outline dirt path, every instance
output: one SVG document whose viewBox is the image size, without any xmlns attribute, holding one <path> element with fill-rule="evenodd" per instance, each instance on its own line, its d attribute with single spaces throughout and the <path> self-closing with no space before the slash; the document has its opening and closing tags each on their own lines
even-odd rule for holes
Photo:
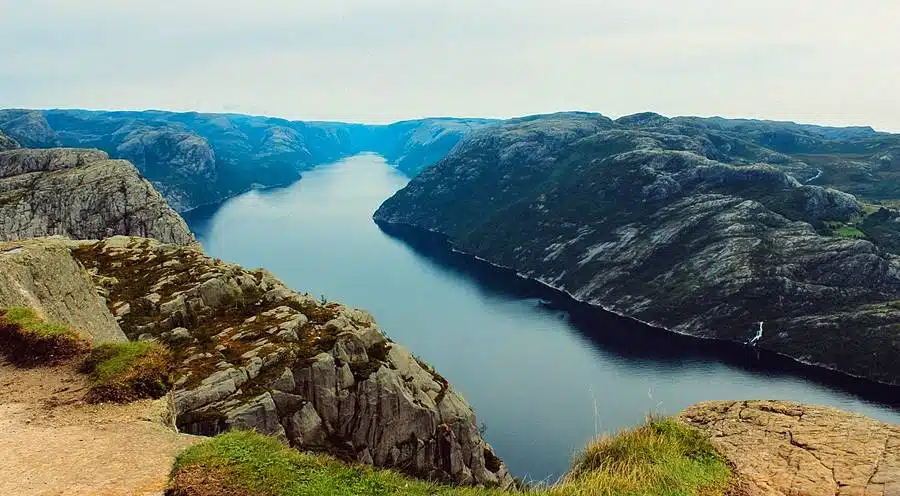
<svg viewBox="0 0 900 496">
<path fill-rule="evenodd" d="M 35 496 L 157 496 L 163 493 L 175 454 L 198 440 L 194 437 L 176 434 L 158 422 L 164 411 L 164 402 L 140 402 L 128 405 L 87 405 L 80 401 L 89 383 L 70 366 L 53 367 L 23 370 L 0 361 L 0 495 Z"/>
</svg>

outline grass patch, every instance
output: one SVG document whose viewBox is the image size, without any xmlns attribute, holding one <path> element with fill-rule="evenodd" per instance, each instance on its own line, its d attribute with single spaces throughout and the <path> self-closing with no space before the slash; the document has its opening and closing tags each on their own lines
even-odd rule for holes
<svg viewBox="0 0 900 496">
<path fill-rule="evenodd" d="M 90 343 L 67 325 L 45 322 L 34 309 L 22 307 L 12 307 L 0 312 L 0 346 L 11 362 L 18 366 L 27 366 L 50 365 L 66 361 L 90 351 Z"/>
<path fill-rule="evenodd" d="M 335 496 L 424 495 L 488 495 L 503 494 L 498 491 L 450 488 L 411 479 L 391 471 L 348 465 L 326 456 L 301 453 L 286 446 L 271 438 L 250 431 L 238 431 L 224 434 L 188 449 L 177 458 L 172 474 L 172 487 L 168 496 L 308 496 L 331 495 Z"/>
<path fill-rule="evenodd" d="M 589 489 L 597 494 L 645 496 L 683 496 L 698 495 L 709 496 L 726 494 L 731 485 L 731 472 L 728 464 L 714 449 L 707 438 L 701 433 L 672 419 L 651 417 L 647 423 L 635 429 L 604 437 L 592 442 L 575 462 L 574 468 L 562 487 Z"/>
<path fill-rule="evenodd" d="M 859 229 L 856 224 L 851 224 L 834 221 L 828 221 L 824 223 L 826 230 L 826 234 L 836 237 L 851 239 L 868 239 L 866 233 Z"/>
<path fill-rule="evenodd" d="M 131 342 L 119 344 L 107 344 L 94 349 L 81 365 L 81 372 L 91 375 L 92 384 L 86 398 L 90 402 L 128 402 L 146 398 L 159 398 L 166 394 L 172 384 L 171 371 L 171 353 L 163 346 L 154 342 Z"/>
<path fill-rule="evenodd" d="M 167 496 L 303 496 L 324 495 L 345 496 L 430 495 L 453 496 L 499 496 L 522 493 L 550 496 L 723 496 L 731 487 L 731 472 L 729 466 L 713 449 L 709 442 L 700 432 L 670 419 L 651 419 L 644 426 L 593 442 L 578 460 L 571 474 L 555 486 L 530 488 L 522 491 L 447 486 L 413 479 L 392 471 L 346 464 L 324 455 L 303 453 L 289 448 L 270 437 L 247 431 L 235 431 L 220 435 L 188 449 L 178 456 L 171 474 L 171 488 Z"/>
<path fill-rule="evenodd" d="M 868 237 L 862 231 L 855 227 L 849 226 L 843 226 L 833 231 L 834 235 L 838 237 L 844 238 L 861 239 L 865 239 Z"/>
</svg>

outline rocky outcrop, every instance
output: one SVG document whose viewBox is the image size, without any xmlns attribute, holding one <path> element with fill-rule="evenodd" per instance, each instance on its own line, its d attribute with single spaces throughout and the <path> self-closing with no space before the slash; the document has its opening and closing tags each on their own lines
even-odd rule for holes
<svg viewBox="0 0 900 496">
<path fill-rule="evenodd" d="M 0 239 L 10 240 L 23 239 L 39 236 L 59 235 L 77 239 L 99 239 L 118 234 L 145 236 L 176 244 L 191 244 L 196 242 L 183 220 L 168 206 L 163 198 L 138 172 L 130 163 L 120 160 L 109 160 L 106 153 L 98 150 L 57 149 L 22 149 L 0 152 Z"/>
<path fill-rule="evenodd" d="M 742 483 L 745 496 L 807 496 L 900 495 L 900 426 L 884 424 L 863 416 L 833 409 L 778 401 L 728 401 L 705 403 L 689 408 L 679 418 L 708 434 L 717 450 L 729 460 Z"/>
<path fill-rule="evenodd" d="M 101 242 L 84 243 L 73 252 L 76 259 L 93 273 L 122 329 L 133 339 L 157 339 L 176 351 L 177 390 L 175 396 L 179 427 L 188 433 L 213 434 L 231 428 L 253 428 L 305 449 L 324 450 L 344 459 L 401 470 L 419 476 L 465 484 L 509 487 L 513 482 L 504 465 L 480 436 L 473 410 L 439 374 L 400 345 L 387 340 L 369 313 L 293 292 L 264 270 L 251 271 L 204 256 L 201 251 L 139 238 L 116 237 Z"/>
<path fill-rule="evenodd" d="M 709 147 L 713 139 L 694 128 L 629 129 L 595 114 L 561 114 L 507 122 L 478 132 L 457 147 L 451 155 L 420 174 L 380 207 L 374 218 L 382 224 L 406 225 L 446 235 L 456 248 L 570 294 L 578 300 L 681 334 L 737 342 L 780 353 L 804 362 L 887 383 L 900 384 L 900 308 L 900 260 L 885 247 L 860 238 L 854 219 L 867 215 L 856 197 L 836 190 L 801 183 L 780 164 L 725 163 L 710 157 L 721 156 L 721 147 Z M 645 115 L 638 122 L 659 121 Z"/>
<path fill-rule="evenodd" d="M 12 307 L 30 307 L 35 309 L 48 321 L 66 323 L 96 344 L 108 342 L 121 342 L 127 339 L 102 299 L 97 296 L 93 280 L 80 264 L 72 258 L 68 241 L 60 239 L 43 239 L 0 243 L 0 309 Z"/>
</svg>

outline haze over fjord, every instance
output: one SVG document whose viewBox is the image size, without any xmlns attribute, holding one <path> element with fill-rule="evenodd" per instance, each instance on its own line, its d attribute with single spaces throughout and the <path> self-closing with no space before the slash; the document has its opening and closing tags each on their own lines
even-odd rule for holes
<svg viewBox="0 0 900 496">
<path fill-rule="evenodd" d="M 154 108 L 275 115 L 289 118 L 378 122 L 437 115 L 504 117 L 572 109 L 592 110 L 615 116 L 650 110 L 670 115 L 714 115 L 792 120 L 833 125 L 870 125 L 881 130 L 900 131 L 900 99 L 889 97 L 900 84 L 900 67 L 895 62 L 900 35 L 894 26 L 900 7 L 894 0 L 837 1 L 770 0 L 719 2 L 710 0 L 607 2 L 591 0 L 550 0 L 423 2 L 412 0 L 340 0 L 331 2 L 272 0 L 268 2 L 191 0 L 177 2 L 92 0 L 39 0 L 5 3 L 0 8 L 0 40 L 8 54 L 0 69 L 0 107 L 124 109 Z"/>
</svg>

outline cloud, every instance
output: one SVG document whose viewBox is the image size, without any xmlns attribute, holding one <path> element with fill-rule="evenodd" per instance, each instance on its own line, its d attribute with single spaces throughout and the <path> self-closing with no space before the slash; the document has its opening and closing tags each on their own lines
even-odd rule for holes
<svg viewBox="0 0 900 496">
<path fill-rule="evenodd" d="M 32 0 L 28 2 L 0 2 L 0 45 L 6 49 L 0 68 L 0 107 L 154 108 L 258 113 L 305 119 L 332 119 L 379 122 L 429 115 L 509 116 L 568 109 L 592 110 L 615 116 L 649 109 L 668 114 L 724 115 L 788 119 L 830 124 L 867 124 L 900 131 L 900 99 L 890 97 L 900 83 L 896 52 L 900 34 L 894 27 L 900 8 L 894 0 L 821 1 L 795 0 L 716 1 L 700 0 L 634 0 L 627 2 L 593 0 L 460 0 L 437 3 L 418 0 L 246 1 L 183 0 L 178 2 L 91 0 Z"/>
</svg>

